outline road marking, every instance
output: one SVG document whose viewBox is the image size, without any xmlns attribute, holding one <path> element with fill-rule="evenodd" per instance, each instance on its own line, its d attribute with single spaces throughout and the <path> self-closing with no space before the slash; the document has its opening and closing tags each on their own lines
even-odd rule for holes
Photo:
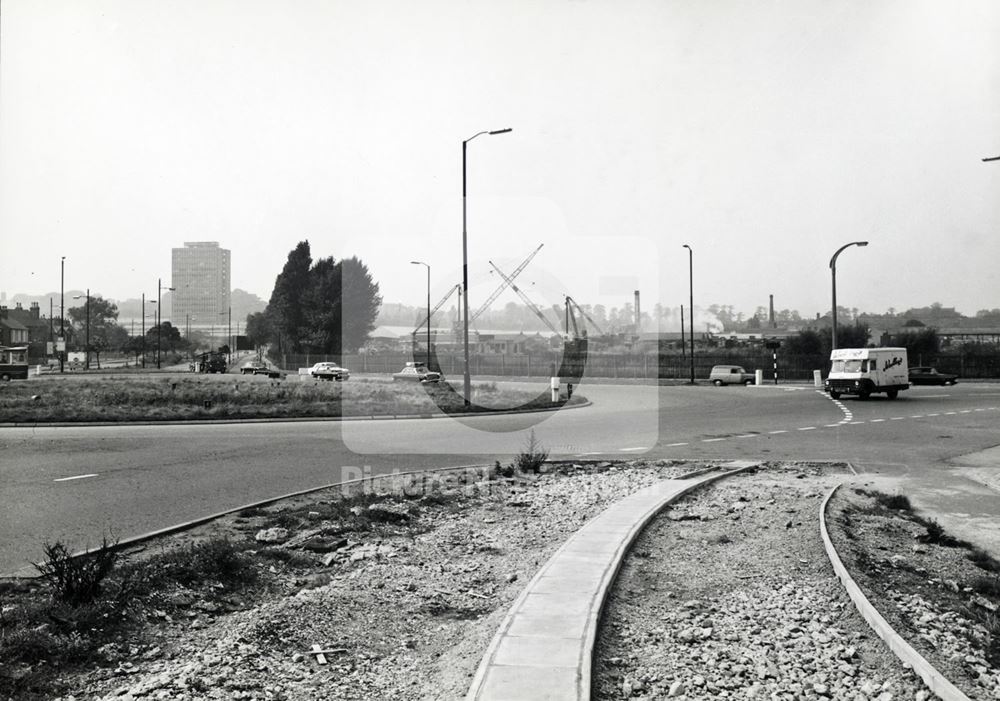
<svg viewBox="0 0 1000 701">
<path fill-rule="evenodd" d="M 737 438 L 747 438 L 756 437 L 760 434 L 754 434 L 750 433 L 752 434 L 744 434 L 736 436 L 734 437 Z"/>
<path fill-rule="evenodd" d="M 874 423 L 883 422 L 886 420 L 885 419 L 878 419 L 872 419 L 871 422 Z"/>
<path fill-rule="evenodd" d="M 966 414 L 972 412 L 972 410 L 963 410 L 958 413 Z"/>
<path fill-rule="evenodd" d="M 714 438 L 710 439 L 702 439 L 702 442 L 717 442 L 726 440 L 726 438 Z"/>
<path fill-rule="evenodd" d="M 936 417 L 940 415 L 939 413 L 930 413 L 925 416 L 929 417 Z"/>
<path fill-rule="evenodd" d="M 786 430 L 776 430 L 774 431 L 770 431 L 769 434 L 781 434 L 789 432 Z"/>
<path fill-rule="evenodd" d="M 894 421 L 904 420 L 906 418 L 904 417 L 893 417 L 889 420 Z"/>
<path fill-rule="evenodd" d="M 834 423 L 836 424 L 826 424 L 825 427 L 838 427 L 842 424 L 838 423 Z"/>
<path fill-rule="evenodd" d="M 676 447 L 688 445 L 688 442 L 678 442 L 676 443 L 668 444 L 664 447 Z"/>
<path fill-rule="evenodd" d="M 914 416 L 910 416 L 910 418 L 915 419 L 924 418 L 924 415 L 912 415 Z"/>
<path fill-rule="evenodd" d="M 867 422 L 863 421 L 853 421 L 848 425 L 861 425 Z"/>
<path fill-rule="evenodd" d="M 801 427 L 796 430 L 803 431 L 814 430 L 817 428 L 814 426 L 811 426 L 807 427 Z"/>
<path fill-rule="evenodd" d="M 627 452 L 642 451 L 650 449 L 646 447 L 631 447 L 629 448 L 620 448 L 618 452 Z"/>
<path fill-rule="evenodd" d="M 958 412 L 952 411 L 948 411 L 950 412 L 944 412 L 945 415 L 954 415 Z"/>
<path fill-rule="evenodd" d="M 54 479 L 53 482 L 64 482 L 69 481 L 89 478 L 98 476 L 97 473 L 93 473 L 89 474 L 79 475 L 69 477 Z"/>
</svg>

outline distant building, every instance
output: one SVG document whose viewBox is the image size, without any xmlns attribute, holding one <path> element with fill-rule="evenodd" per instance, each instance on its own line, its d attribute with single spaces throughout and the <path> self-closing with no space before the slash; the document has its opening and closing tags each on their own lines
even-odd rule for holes
<svg viewBox="0 0 1000 701">
<path fill-rule="evenodd" d="M 172 255 L 172 308 L 170 320 L 175 327 L 187 326 L 205 328 L 227 323 L 231 304 L 231 255 L 229 250 L 221 248 L 217 242 L 185 242 L 183 248 L 172 248 Z"/>
</svg>

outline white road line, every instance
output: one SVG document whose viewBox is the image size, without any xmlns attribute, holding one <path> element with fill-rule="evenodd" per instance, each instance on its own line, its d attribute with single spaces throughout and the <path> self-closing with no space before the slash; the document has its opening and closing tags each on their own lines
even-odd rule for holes
<svg viewBox="0 0 1000 701">
<path fill-rule="evenodd" d="M 811 426 L 807 427 L 801 427 L 796 430 L 803 431 L 814 430 L 817 428 L 814 426 Z"/>
<path fill-rule="evenodd" d="M 770 431 L 769 434 L 781 434 L 789 432 L 786 430 L 776 430 L 774 431 Z"/>
<path fill-rule="evenodd" d="M 966 414 L 972 412 L 972 410 L 963 410 L 958 413 Z"/>
<path fill-rule="evenodd" d="M 756 437 L 760 434 L 744 434 L 740 435 L 733 437 L 739 439 L 742 438 L 749 438 Z"/>
<path fill-rule="evenodd" d="M 853 421 L 848 425 L 861 425 L 867 422 L 863 421 Z"/>
<path fill-rule="evenodd" d="M 89 474 L 79 475 L 69 477 L 54 479 L 53 482 L 64 482 L 69 481 L 89 478 L 98 476 L 97 473 L 93 473 Z"/>
<path fill-rule="evenodd" d="M 886 420 L 884 419 L 872 419 L 871 422 L 874 423 L 883 422 Z"/>
<path fill-rule="evenodd" d="M 940 415 L 939 413 L 930 413 L 925 416 L 929 417 L 936 417 Z"/>
<path fill-rule="evenodd" d="M 948 412 L 944 412 L 945 415 L 955 415 L 958 413 L 954 411 L 950 411 Z"/>
<path fill-rule="evenodd" d="M 630 447 L 628 448 L 620 448 L 618 452 L 627 452 L 642 451 L 650 449 L 646 447 Z"/>
<path fill-rule="evenodd" d="M 924 418 L 924 415 L 912 415 L 914 416 L 910 416 L 910 418 L 915 419 Z"/>
<path fill-rule="evenodd" d="M 711 439 L 702 439 L 702 442 L 717 442 L 726 440 L 726 438 L 715 438 Z"/>
<path fill-rule="evenodd" d="M 904 420 L 905 417 L 893 417 L 889 420 L 894 421 Z"/>
<path fill-rule="evenodd" d="M 664 447 L 675 447 L 684 446 L 688 445 L 688 442 L 678 442 L 676 443 L 668 444 Z"/>
<path fill-rule="evenodd" d="M 838 427 L 842 424 L 838 423 L 834 423 L 836 424 L 826 424 L 825 427 Z"/>
</svg>

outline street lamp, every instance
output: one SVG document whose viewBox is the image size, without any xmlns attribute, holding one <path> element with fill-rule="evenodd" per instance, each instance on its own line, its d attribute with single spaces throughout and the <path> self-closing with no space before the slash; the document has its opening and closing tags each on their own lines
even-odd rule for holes
<svg viewBox="0 0 1000 701">
<path fill-rule="evenodd" d="M 982 158 L 982 162 L 996 161 L 1000 160 L 1000 156 L 996 156 L 994 157 L 988 157 Z"/>
<path fill-rule="evenodd" d="M 145 368 L 146 354 L 146 333 L 145 328 L 146 308 L 146 304 L 157 304 L 157 302 L 153 300 L 146 301 L 144 291 L 142 294 L 141 314 L 142 340 L 142 367 Z M 155 317 L 155 311 L 154 313 L 154 319 Z"/>
<path fill-rule="evenodd" d="M 495 135 L 512 132 L 511 127 L 498 130 L 482 131 L 477 133 L 462 142 L 462 174 L 463 230 L 462 234 L 463 250 L 463 308 L 464 329 L 463 333 L 464 339 L 464 402 L 466 406 L 470 406 L 471 388 L 469 348 L 469 324 L 468 279 L 467 230 L 467 178 L 466 174 L 467 156 L 467 144 L 477 137 L 484 134 Z"/>
<path fill-rule="evenodd" d="M 431 366 L 431 320 L 430 273 L 430 265 L 421 261 L 411 261 L 411 264 L 418 265 L 424 265 L 427 270 L 427 364 L 428 370 L 432 369 Z"/>
<path fill-rule="evenodd" d="M 87 288 L 86 295 L 86 304 L 85 309 L 86 321 L 85 352 L 85 370 L 89 370 L 89 356 L 90 344 L 89 340 L 90 320 L 89 308 L 90 300 L 89 288 Z M 82 295 L 75 295 L 72 299 L 80 299 Z"/>
<path fill-rule="evenodd" d="M 157 313 L 157 352 L 156 357 L 157 369 L 160 369 L 160 355 L 162 330 L 161 325 L 162 321 L 161 304 L 160 300 L 162 289 L 173 291 L 177 288 L 174 287 L 162 288 L 162 279 L 158 277 Z"/>
<path fill-rule="evenodd" d="M 689 250 L 689 297 L 690 349 L 691 377 L 690 384 L 695 385 L 695 363 L 694 340 L 694 318 L 693 295 L 693 249 L 688 245 L 684 243 L 683 247 Z"/>
<path fill-rule="evenodd" d="M 868 241 L 857 241 L 843 245 L 835 252 L 830 261 L 829 265 L 831 270 L 832 290 L 832 349 L 837 349 L 837 309 L 836 286 L 836 261 L 839 255 L 847 248 L 851 246 L 855 246 L 864 247 L 868 245 Z"/>
<path fill-rule="evenodd" d="M 64 328 L 64 270 L 65 256 L 61 256 L 61 294 L 60 317 L 60 341 L 63 346 L 63 350 L 59 351 L 60 373 L 64 372 L 65 339 Z"/>
</svg>

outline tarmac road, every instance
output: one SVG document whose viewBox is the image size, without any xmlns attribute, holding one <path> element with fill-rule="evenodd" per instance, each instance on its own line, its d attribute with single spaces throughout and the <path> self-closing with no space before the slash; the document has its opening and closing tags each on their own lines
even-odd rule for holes
<svg viewBox="0 0 1000 701">
<path fill-rule="evenodd" d="M 577 389 L 593 401 L 593 406 L 548 414 L 397 420 L 88 427 L 0 428 L 0 572 L 14 572 L 40 556 L 42 542 L 59 539 L 77 548 L 98 544 L 104 532 L 125 538 L 256 501 L 361 476 L 363 467 L 373 474 L 507 460 L 523 448 L 529 428 L 554 457 L 847 460 L 887 488 L 909 494 L 918 507 L 931 510 L 946 527 L 1000 555 L 1000 510 L 996 493 L 981 485 L 1000 465 L 988 452 L 971 468 L 950 461 L 1000 445 L 1000 384 L 962 384 L 947 388 L 913 387 L 893 401 L 877 396 L 865 401 L 847 398 L 836 401 L 807 385 L 744 387 L 619 385 L 587 384 Z"/>
</svg>

